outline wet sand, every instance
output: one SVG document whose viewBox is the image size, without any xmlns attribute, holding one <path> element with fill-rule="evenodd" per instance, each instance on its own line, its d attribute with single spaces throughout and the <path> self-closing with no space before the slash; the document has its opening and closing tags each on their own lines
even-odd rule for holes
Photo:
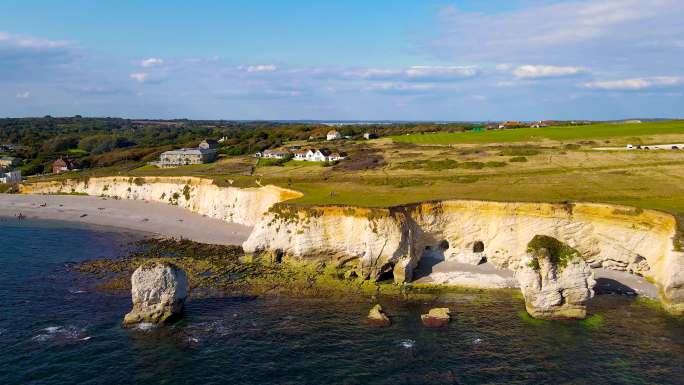
<svg viewBox="0 0 684 385">
<path fill-rule="evenodd" d="M 114 227 L 169 237 L 184 238 L 203 243 L 227 245 L 239 245 L 246 240 L 251 232 L 251 227 L 227 222 L 203 216 L 178 207 L 156 202 L 125 200 L 87 196 L 51 195 L 20 195 L 0 194 L 0 217 L 15 217 L 20 214 L 28 218 L 56 220 Z"/>
</svg>

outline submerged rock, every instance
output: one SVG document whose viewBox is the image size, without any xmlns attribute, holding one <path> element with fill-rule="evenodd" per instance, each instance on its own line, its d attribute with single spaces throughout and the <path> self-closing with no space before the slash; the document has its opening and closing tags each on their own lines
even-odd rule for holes
<svg viewBox="0 0 684 385">
<path fill-rule="evenodd" d="M 427 327 L 443 327 L 449 324 L 450 318 L 450 308 L 433 308 L 426 314 L 421 315 L 421 319 L 423 324 Z"/>
<path fill-rule="evenodd" d="M 582 319 L 586 317 L 586 302 L 594 296 L 594 287 L 596 283 L 590 266 L 584 261 L 576 250 L 551 237 L 537 235 L 528 246 L 528 254 L 522 261 L 516 273 L 525 300 L 526 310 L 532 317 L 542 319 Z"/>
<path fill-rule="evenodd" d="M 142 323 L 160 324 L 166 322 L 182 313 L 188 290 L 188 281 L 186 273 L 175 265 L 168 263 L 155 262 L 140 266 L 131 277 L 133 309 L 124 318 L 123 325 L 132 325 Z"/>
<path fill-rule="evenodd" d="M 376 304 L 370 311 L 368 315 L 368 323 L 373 326 L 378 326 L 383 327 L 390 326 L 391 322 L 390 320 L 383 310 L 380 304 Z"/>
</svg>

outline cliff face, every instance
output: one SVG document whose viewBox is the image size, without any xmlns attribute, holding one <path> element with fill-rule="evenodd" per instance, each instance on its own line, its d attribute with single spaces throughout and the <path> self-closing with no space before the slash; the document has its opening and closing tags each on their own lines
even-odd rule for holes
<svg viewBox="0 0 684 385">
<path fill-rule="evenodd" d="M 513 203 L 475 201 L 444 201 L 381 209 L 342 207 L 302 207 L 279 203 L 302 195 L 297 192 L 273 186 L 245 189 L 215 186 L 211 180 L 191 177 L 152 177 L 146 178 L 108 177 L 79 181 L 73 180 L 27 184 L 21 187 L 21 192 L 46 194 L 67 193 L 84 193 L 90 195 L 164 202 L 182 207 L 206 216 L 255 227 L 243 247 L 246 252 L 276 251 L 302 259 L 326 260 L 350 268 L 350 274 L 371 279 L 392 277 L 396 283 L 410 282 L 422 255 L 471 264 L 486 260 L 497 267 L 517 271 L 524 269 L 528 243 L 537 235 L 550 236 L 576 250 L 586 265 L 641 274 L 661 287 L 663 302 L 674 312 L 684 313 L 684 253 L 676 250 L 673 243 L 677 225 L 674 216 L 660 212 L 613 205 L 580 203 L 572 204 Z"/>
<path fill-rule="evenodd" d="M 253 227 L 268 209 L 276 203 L 302 196 L 297 192 L 273 186 L 246 189 L 215 186 L 211 180 L 193 177 L 156 177 L 140 178 L 118 177 L 104 177 L 85 180 L 70 180 L 50 182 L 42 182 L 22 185 L 20 192 L 31 194 L 67 194 L 76 193 L 125 199 L 155 201 L 175 205 L 206 216 Z"/>
<path fill-rule="evenodd" d="M 392 270 L 396 282 L 408 282 L 423 253 L 465 263 L 476 263 L 484 258 L 499 268 L 520 269 L 527 254 L 527 245 L 537 234 L 555 238 L 577 250 L 588 266 L 631 272 L 645 276 L 663 288 L 663 299 L 677 309 L 684 310 L 679 303 L 684 303 L 684 253 L 675 251 L 673 245 L 677 223 L 673 216 L 659 212 L 612 205 L 579 203 L 575 204 L 509 203 L 474 201 L 446 201 L 386 209 L 369 209 L 334 207 L 302 208 L 280 205 L 273 208 L 263 217 L 243 246 L 247 253 L 277 249 L 300 258 L 325 256 L 357 267 L 357 274 L 375 279 Z"/>
</svg>

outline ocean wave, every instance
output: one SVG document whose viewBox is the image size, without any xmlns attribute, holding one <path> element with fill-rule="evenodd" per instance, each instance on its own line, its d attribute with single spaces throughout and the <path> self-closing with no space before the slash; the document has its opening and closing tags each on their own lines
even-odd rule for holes
<svg viewBox="0 0 684 385">
<path fill-rule="evenodd" d="M 406 340 L 402 340 L 397 344 L 403 348 L 407 349 L 411 349 L 415 346 L 416 342 L 415 340 L 409 339 L 404 339 Z"/>
<path fill-rule="evenodd" d="M 134 330 L 145 332 L 147 332 L 157 328 L 157 325 L 153 324 L 154 323 L 141 322 L 135 326 Z"/>
<path fill-rule="evenodd" d="M 86 334 L 87 329 L 83 327 L 79 327 L 71 325 L 65 326 L 52 326 L 42 329 L 40 333 L 32 337 L 32 341 L 42 343 L 52 341 L 59 343 L 72 343 L 82 341 L 87 341 L 92 338 Z"/>
</svg>

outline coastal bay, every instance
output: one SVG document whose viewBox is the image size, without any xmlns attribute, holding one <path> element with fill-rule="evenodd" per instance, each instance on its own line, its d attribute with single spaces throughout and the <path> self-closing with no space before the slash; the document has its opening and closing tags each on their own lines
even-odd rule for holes
<svg viewBox="0 0 684 385">
<path fill-rule="evenodd" d="M 176 206 L 155 202 L 127 200 L 89 196 L 65 195 L 18 195 L 0 194 L 0 217 L 16 217 L 20 215 L 26 218 L 36 218 L 114 227 L 167 237 L 182 238 L 203 243 L 225 245 L 239 245 L 247 239 L 251 231 L 251 227 L 207 217 Z"/>
</svg>

